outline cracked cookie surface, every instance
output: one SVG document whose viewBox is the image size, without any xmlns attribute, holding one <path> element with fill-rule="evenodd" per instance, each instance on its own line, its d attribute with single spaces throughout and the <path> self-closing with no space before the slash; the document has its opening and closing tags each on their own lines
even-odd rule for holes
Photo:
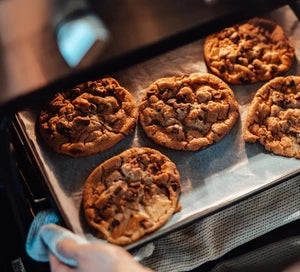
<svg viewBox="0 0 300 272">
<path fill-rule="evenodd" d="M 131 148 L 118 155 L 113 157 L 99 165 L 89 176 L 85 182 L 83 194 L 83 205 L 86 218 L 90 226 L 95 230 L 98 237 L 103 238 L 114 244 L 125 245 L 134 242 L 146 234 L 152 232 L 162 226 L 178 208 L 178 199 L 180 191 L 180 177 L 175 165 L 164 155 L 154 149 L 146 148 Z"/>
<path fill-rule="evenodd" d="M 207 74 L 194 73 L 194 74 L 168 78 L 163 78 L 156 81 L 147 89 L 139 108 L 140 114 L 140 122 L 147 135 L 160 145 L 173 149 L 180 150 L 191 150 L 195 151 L 217 142 L 231 130 L 238 117 L 238 105 L 233 93 L 229 86 L 220 79 L 213 75 Z"/>
<path fill-rule="evenodd" d="M 138 109 L 132 96 L 125 88 L 121 87 L 117 81 L 112 78 L 105 78 L 95 81 L 90 81 L 63 92 L 57 93 L 51 101 L 46 109 L 42 110 L 39 119 L 39 126 L 42 137 L 56 152 L 66 154 L 75 157 L 79 157 L 91 155 L 106 150 L 114 145 L 130 133 L 135 127 L 138 115 Z"/>
<path fill-rule="evenodd" d="M 205 39 L 204 46 L 204 56 L 207 64 L 213 73 L 220 77 L 229 83 L 234 84 L 253 83 L 259 81 L 263 81 L 271 79 L 284 72 L 288 71 L 292 66 L 294 59 L 294 49 L 288 38 L 281 27 L 274 22 L 263 18 L 253 18 L 244 23 L 235 25 L 224 29 L 219 32 L 210 35 Z"/>
<path fill-rule="evenodd" d="M 257 92 L 248 110 L 248 113 L 245 125 L 244 136 L 245 141 L 254 143 L 254 142 L 258 141 L 265 146 L 266 150 L 271 151 L 276 154 L 300 159 L 300 77 L 296 76 L 289 76 L 287 77 L 279 77 L 274 79 L 267 83 L 261 88 Z"/>
</svg>

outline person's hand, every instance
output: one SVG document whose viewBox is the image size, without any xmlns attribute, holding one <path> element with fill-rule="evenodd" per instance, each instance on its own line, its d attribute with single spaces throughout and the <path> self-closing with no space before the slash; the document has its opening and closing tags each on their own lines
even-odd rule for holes
<svg viewBox="0 0 300 272">
<path fill-rule="evenodd" d="M 126 251 L 120 247 L 109 244 L 101 243 L 90 244 L 80 245 L 73 241 L 64 239 L 57 244 L 57 251 L 62 255 L 68 258 L 71 258 L 77 261 L 78 265 L 75 269 L 60 262 L 53 254 L 49 253 L 51 271 L 54 272 L 124 272 L 148 272 L 152 271 L 146 268 L 145 268 L 133 259 L 133 257 Z"/>
<path fill-rule="evenodd" d="M 300 270 L 300 261 L 297 262 L 291 265 L 282 271 L 285 272 L 299 272 Z"/>
</svg>

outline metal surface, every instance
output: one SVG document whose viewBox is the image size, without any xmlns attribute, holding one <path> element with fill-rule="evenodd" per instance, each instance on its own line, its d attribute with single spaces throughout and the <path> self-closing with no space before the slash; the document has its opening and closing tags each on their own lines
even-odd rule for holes
<svg viewBox="0 0 300 272">
<path fill-rule="evenodd" d="M 300 172 L 300 160 L 278 156 L 268 152 L 259 144 L 245 144 L 242 138 L 242 132 L 249 104 L 255 93 L 264 83 L 258 83 L 244 86 L 231 86 L 240 106 L 240 117 L 233 129 L 219 142 L 204 150 L 196 152 L 178 151 L 172 151 L 161 147 L 152 142 L 145 134 L 139 124 L 134 132 L 112 148 L 99 154 L 84 158 L 72 158 L 54 153 L 41 139 L 36 128 L 36 121 L 40 108 L 31 109 L 18 113 L 18 118 L 27 142 L 36 159 L 65 222 L 75 233 L 87 235 L 91 230 L 86 224 L 81 205 L 81 195 L 85 179 L 96 166 L 105 160 L 133 146 L 145 146 L 157 149 L 169 157 L 177 166 L 181 176 L 182 188 L 180 199 L 182 206 L 182 211 L 174 214 L 167 223 L 157 231 L 138 241 L 128 246 L 128 250 L 183 226 L 210 213 L 220 209 L 279 182 L 290 175 Z M 161 77 L 207 71 L 203 56 L 203 39 L 184 46 L 139 64 L 130 67 L 112 75 L 133 94 L 137 102 L 140 102 L 145 88 L 152 82 Z M 296 48 L 296 56 L 300 56 L 300 24 L 290 8 L 286 6 L 267 15 L 282 26 Z M 299 75 L 300 65 L 296 57 L 295 64 L 287 74 Z"/>
</svg>

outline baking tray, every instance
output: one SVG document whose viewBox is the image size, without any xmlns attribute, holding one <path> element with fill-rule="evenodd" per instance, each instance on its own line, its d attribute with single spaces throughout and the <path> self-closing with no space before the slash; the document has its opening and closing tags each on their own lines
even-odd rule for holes
<svg viewBox="0 0 300 272">
<path fill-rule="evenodd" d="M 180 198 L 182 210 L 172 216 L 168 222 L 158 230 L 127 246 L 126 249 L 132 249 L 144 243 L 170 232 L 255 193 L 279 182 L 290 175 L 300 172 L 300 160 L 278 156 L 268 152 L 259 144 L 245 144 L 242 137 L 243 129 L 248 107 L 255 93 L 264 83 L 258 83 L 244 86 L 231 86 L 234 92 L 240 107 L 240 117 L 231 131 L 219 142 L 206 149 L 197 152 L 185 151 L 173 151 L 159 146 L 146 136 L 139 124 L 135 131 L 109 150 L 95 155 L 83 158 L 73 158 L 53 152 L 42 140 L 36 127 L 36 122 L 40 109 L 37 107 L 17 113 L 16 117 L 21 128 L 25 141 L 36 160 L 60 212 L 67 226 L 77 234 L 85 235 L 89 239 L 95 238 L 85 220 L 82 207 L 82 191 L 85 180 L 93 169 L 105 160 L 131 147 L 141 146 L 154 148 L 166 155 L 175 163 L 181 175 L 182 191 Z M 140 102 L 145 89 L 154 81 L 159 78 L 196 72 L 208 72 L 203 57 L 203 39 L 202 39 L 166 53 L 113 74 L 116 79 L 132 93 L 138 103 Z M 287 74 L 299 75 L 300 67 L 297 56 L 300 56 L 300 23 L 289 7 L 285 6 L 266 15 L 265 17 L 272 19 L 282 26 L 296 48 L 296 59 L 292 68 Z"/>
</svg>

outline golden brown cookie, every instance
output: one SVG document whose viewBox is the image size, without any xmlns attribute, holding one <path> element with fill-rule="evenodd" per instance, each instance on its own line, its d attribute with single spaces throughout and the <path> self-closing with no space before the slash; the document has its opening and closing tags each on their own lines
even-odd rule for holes
<svg viewBox="0 0 300 272">
<path fill-rule="evenodd" d="M 290 76 L 286 77 L 279 77 L 274 79 L 267 83 L 261 88 L 257 92 L 249 108 L 245 126 L 244 137 L 245 141 L 255 143 L 253 142 L 259 141 L 267 150 L 279 155 L 300 158 L 300 77 L 296 76 Z"/>
<path fill-rule="evenodd" d="M 232 84 L 255 83 L 253 82 L 268 80 L 290 69 L 294 60 L 294 49 L 288 38 L 281 27 L 274 22 L 263 18 L 254 18 L 244 23 L 237 24 L 232 27 L 224 29 L 217 33 L 212 34 L 207 37 L 204 44 L 204 56 L 207 64 L 212 72 L 223 79 L 227 82 Z"/>
<path fill-rule="evenodd" d="M 115 80 L 111 78 L 104 78 L 99 80 L 87 82 L 64 92 L 57 93 L 45 110 L 42 110 L 39 119 L 39 126 L 41 134 L 44 139 L 56 152 L 66 154 L 75 157 L 79 157 L 91 155 L 105 150 L 113 146 L 131 132 L 135 127 L 138 115 L 138 109 L 132 95 Z"/>
<path fill-rule="evenodd" d="M 191 150 L 195 151 L 217 142 L 231 130 L 238 117 L 238 106 L 233 93 L 229 86 L 220 79 L 213 75 L 207 74 L 194 73 L 194 74 L 168 78 L 163 78 L 156 81 L 147 89 L 140 107 L 140 122 L 147 135 L 160 145 L 173 149 L 180 150 Z"/>
<path fill-rule="evenodd" d="M 178 199 L 180 191 L 180 177 L 175 165 L 164 155 L 154 149 L 146 148 L 131 148 L 99 165 L 90 175 L 86 180 L 83 193 L 83 205 L 86 218 L 90 226 L 95 230 L 98 237 L 103 238 L 114 244 L 125 245 L 134 242 L 146 234 L 152 232 L 157 229 L 165 223 L 173 213 L 177 211 Z"/>
</svg>

